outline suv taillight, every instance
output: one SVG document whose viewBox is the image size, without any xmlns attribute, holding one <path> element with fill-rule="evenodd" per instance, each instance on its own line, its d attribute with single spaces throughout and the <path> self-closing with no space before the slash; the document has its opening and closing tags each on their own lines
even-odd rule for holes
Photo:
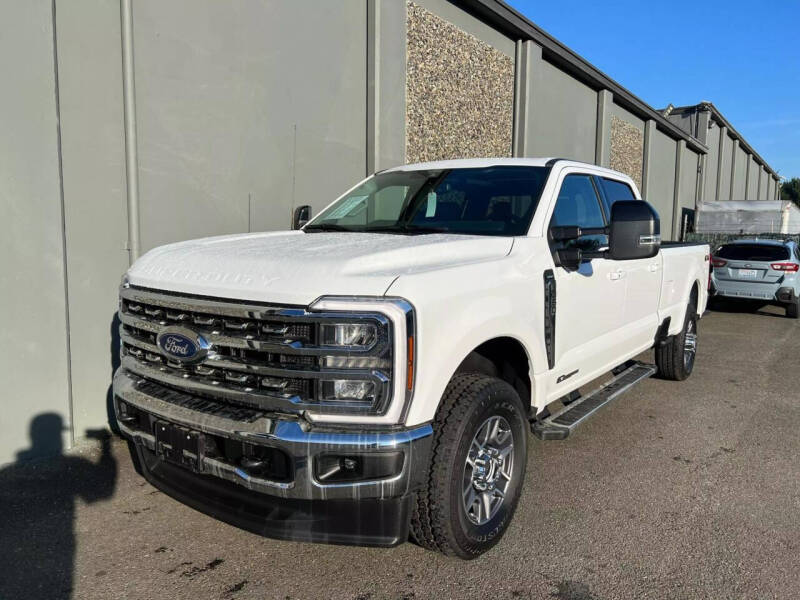
<svg viewBox="0 0 800 600">
<path fill-rule="evenodd" d="M 727 263 L 727 261 L 713 256 L 711 260 L 713 267 L 717 268 L 724 267 Z"/>
<path fill-rule="evenodd" d="M 800 269 L 800 265 L 793 263 L 772 263 L 771 266 L 772 269 L 777 271 L 792 272 L 798 272 Z"/>
</svg>

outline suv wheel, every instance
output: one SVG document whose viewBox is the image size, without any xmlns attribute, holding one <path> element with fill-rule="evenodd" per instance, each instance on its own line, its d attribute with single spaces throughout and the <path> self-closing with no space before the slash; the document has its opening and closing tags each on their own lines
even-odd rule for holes
<svg viewBox="0 0 800 600">
<path fill-rule="evenodd" d="M 655 348 L 655 357 L 658 370 L 658 376 L 665 379 L 680 381 L 687 379 L 692 372 L 695 362 L 698 337 L 696 307 L 690 303 L 687 307 L 683 328 L 678 334 L 669 337 Z"/>
<path fill-rule="evenodd" d="M 504 381 L 482 374 L 458 373 L 449 382 L 433 424 L 434 434 L 432 458 L 425 488 L 417 492 L 412 506 L 411 533 L 415 541 L 421 546 L 465 559 L 476 558 L 494 546 L 501 538 L 512 519 L 522 488 L 527 457 L 527 440 L 528 422 L 523 404 L 513 387 Z"/>
</svg>

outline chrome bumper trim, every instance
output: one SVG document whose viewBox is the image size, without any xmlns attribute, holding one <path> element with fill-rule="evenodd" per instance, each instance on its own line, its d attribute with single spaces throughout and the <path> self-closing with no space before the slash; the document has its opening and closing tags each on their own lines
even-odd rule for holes
<svg viewBox="0 0 800 600">
<path fill-rule="evenodd" d="M 114 376 L 114 397 L 156 417 L 199 431 L 254 444 L 279 448 L 289 456 L 293 464 L 295 478 L 290 482 L 277 482 L 248 475 L 233 465 L 208 457 L 202 459 L 203 474 L 215 476 L 236 483 L 254 491 L 287 498 L 312 499 L 392 498 L 402 496 L 418 487 L 424 476 L 429 458 L 433 430 L 430 424 L 395 431 L 329 432 L 307 430 L 304 422 L 264 416 L 248 422 L 203 413 L 167 401 L 137 389 L 142 379 L 122 368 Z M 405 454 L 402 470 L 397 476 L 384 480 L 325 484 L 319 482 L 313 474 L 314 456 L 323 453 L 353 453 L 362 454 L 387 449 L 401 450 Z M 120 430 L 135 443 L 155 452 L 155 437 L 150 433 L 132 429 L 120 423 Z"/>
</svg>

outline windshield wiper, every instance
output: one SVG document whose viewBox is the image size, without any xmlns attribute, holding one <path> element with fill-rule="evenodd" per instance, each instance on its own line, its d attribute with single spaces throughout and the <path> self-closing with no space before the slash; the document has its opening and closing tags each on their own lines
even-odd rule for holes
<svg viewBox="0 0 800 600">
<path fill-rule="evenodd" d="M 451 232 L 451 229 L 440 227 L 426 227 L 408 224 L 404 224 L 400 225 L 396 225 L 370 228 L 364 230 L 364 232 L 398 233 L 405 234 L 415 234 L 442 233 Z"/>
<path fill-rule="evenodd" d="M 304 228 L 304 231 L 324 231 L 347 232 L 351 232 L 355 230 L 337 224 L 323 223 L 319 224 L 309 225 Z"/>
</svg>

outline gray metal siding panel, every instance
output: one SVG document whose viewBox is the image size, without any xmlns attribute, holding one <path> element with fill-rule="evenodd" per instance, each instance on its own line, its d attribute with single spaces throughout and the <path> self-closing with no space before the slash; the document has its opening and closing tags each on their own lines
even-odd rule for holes
<svg viewBox="0 0 800 600">
<path fill-rule="evenodd" d="M 720 129 L 716 125 L 708 130 L 708 144 L 709 149 L 705 164 L 706 173 L 704 191 L 704 199 L 707 201 L 716 201 L 716 187 L 718 167 L 719 141 Z"/>
<path fill-rule="evenodd" d="M 530 120 L 527 145 L 530 156 L 560 156 L 595 163 L 595 143 L 597 116 L 597 93 L 546 61 L 536 61 L 532 75 L 532 84 L 531 103 L 529 108 Z"/>
<path fill-rule="evenodd" d="M 3 415 L 0 419 L 0 464 L 14 460 L 18 452 L 33 447 L 27 456 L 54 453 L 69 443 L 68 430 L 58 431 L 58 419 L 62 420 L 64 430 L 69 424 L 67 336 L 63 251 L 52 12 L 50 0 L 26 0 L 21 2 L 0 3 L 0 23 L 5 24 L 0 40 L 0 71 L 3 75 L 3 91 L 0 97 L 0 205 L 6 226 L 0 240 L 0 373 Z M 28 439 L 33 418 L 44 413 L 54 413 L 52 431 L 39 430 L 35 439 Z"/>
<path fill-rule="evenodd" d="M 663 239 L 668 240 L 673 239 L 673 206 L 675 183 L 675 172 L 676 142 L 660 131 L 655 131 L 653 138 L 653 156 L 651 162 L 651 174 L 647 200 L 655 207 L 661 217 L 661 231 Z"/>
<path fill-rule="evenodd" d="M 380 71 L 379 145 L 379 170 L 405 163 L 406 71 L 406 3 L 393 0 L 377 0 L 380 7 Z"/>
<path fill-rule="evenodd" d="M 681 168 L 681 178 L 679 190 L 679 210 L 676 219 L 680 219 L 680 209 L 685 208 L 694 209 L 696 205 L 696 198 L 699 156 L 697 153 L 688 148 L 684 148 L 682 154 L 681 159 L 682 163 Z"/>
<path fill-rule="evenodd" d="M 735 168 L 733 190 L 731 200 L 745 200 L 745 193 L 747 161 L 747 156 L 744 150 L 739 145 L 736 149 Z"/>
<path fill-rule="evenodd" d="M 722 167 L 720 194 L 719 201 L 725 201 L 730 200 L 732 170 L 733 140 L 727 135 L 724 139 Z"/>
<path fill-rule="evenodd" d="M 143 250 L 172 241 L 226 233 L 289 228 L 292 206 L 310 203 L 316 212 L 364 175 L 366 162 L 366 2 L 359 0 L 325 3 L 310 2 L 229 4 L 206 0 L 186 0 L 164 3 L 159 0 L 146 0 L 134 3 L 134 44 L 140 169 L 139 174 Z"/>
<path fill-rule="evenodd" d="M 759 182 L 760 180 L 758 195 L 758 200 L 768 200 L 768 188 L 770 176 L 766 170 L 763 166 L 759 166 L 759 176 L 760 174 Z"/>
<path fill-rule="evenodd" d="M 758 200 L 759 199 L 758 179 L 760 166 L 751 158 L 749 165 L 747 198 L 750 200 Z"/>
<path fill-rule="evenodd" d="M 87 429 L 105 426 L 108 419 L 106 400 L 111 380 L 112 356 L 116 356 L 116 332 L 112 332 L 112 322 L 117 309 L 117 283 L 129 264 L 125 247 L 127 236 L 122 99 L 122 88 L 119 4 L 93 0 L 61 0 L 57 8 L 57 20 L 65 217 L 66 224 L 73 407 L 73 424 L 76 436 L 81 437 Z"/>
</svg>

